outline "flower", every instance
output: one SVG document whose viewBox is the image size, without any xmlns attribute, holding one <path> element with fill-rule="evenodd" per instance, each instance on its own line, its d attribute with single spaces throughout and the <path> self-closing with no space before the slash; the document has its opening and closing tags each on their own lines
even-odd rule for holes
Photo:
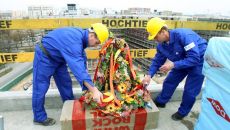
<svg viewBox="0 0 230 130">
<path fill-rule="evenodd" d="M 91 92 L 87 92 L 86 94 L 85 92 L 85 101 L 86 103 L 90 103 L 93 97 L 92 93 Z"/>
<path fill-rule="evenodd" d="M 117 62 L 122 62 L 123 61 L 123 57 L 119 56 L 117 59 Z"/>
<path fill-rule="evenodd" d="M 141 90 L 141 89 L 137 91 L 138 96 L 143 96 L 144 93 L 143 90 Z"/>
<path fill-rule="evenodd" d="M 116 44 L 117 44 L 119 48 L 124 48 L 125 43 L 126 43 L 124 39 L 118 39 L 116 40 Z"/>
<path fill-rule="evenodd" d="M 127 89 L 127 88 L 126 84 L 122 83 L 121 83 L 117 86 L 117 90 L 122 93 L 125 93 Z"/>
<path fill-rule="evenodd" d="M 123 63 L 128 64 L 130 63 L 126 60 L 123 60 Z"/>
<path fill-rule="evenodd" d="M 117 108 L 114 103 L 111 103 L 106 106 L 106 111 L 109 112 L 116 112 Z"/>
<path fill-rule="evenodd" d="M 114 78 L 119 78 L 121 76 L 121 72 L 120 74 L 118 70 L 115 75 L 117 76 Z"/>
<path fill-rule="evenodd" d="M 134 98 L 130 96 L 126 95 L 125 101 L 129 104 L 134 101 Z"/>
<path fill-rule="evenodd" d="M 129 75 L 126 76 L 126 81 L 130 82 L 129 81 L 131 80 Z"/>
<path fill-rule="evenodd" d="M 139 79 L 137 79 L 137 83 L 140 84 L 141 84 L 142 81 Z"/>
<path fill-rule="evenodd" d="M 124 83 L 126 84 L 128 90 L 129 88 L 130 90 L 131 85 L 131 82 L 126 80 Z"/>
<path fill-rule="evenodd" d="M 121 117 L 126 117 L 130 115 L 132 113 L 129 111 L 124 111 L 121 113 Z"/>
</svg>

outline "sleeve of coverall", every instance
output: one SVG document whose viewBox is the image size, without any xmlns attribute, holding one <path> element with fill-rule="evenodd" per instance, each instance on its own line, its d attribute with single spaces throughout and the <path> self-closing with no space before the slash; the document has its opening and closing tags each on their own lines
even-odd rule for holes
<svg viewBox="0 0 230 130">
<path fill-rule="evenodd" d="M 87 70 L 87 58 L 86 53 L 87 52 L 83 51 L 83 57 L 85 61 L 84 63 Z"/>
<path fill-rule="evenodd" d="M 65 59 L 67 63 L 73 74 L 76 78 L 80 84 L 82 88 L 82 90 L 87 90 L 87 88 L 84 84 L 83 85 L 84 81 L 88 83 L 92 86 L 94 86 L 93 82 L 92 81 L 91 76 L 88 74 L 87 69 L 85 63 L 86 62 L 85 59 L 84 55 L 81 53 L 85 50 L 81 50 L 84 48 L 80 45 L 76 46 L 68 47 L 68 51 L 65 53 L 63 53 Z"/>
<path fill-rule="evenodd" d="M 151 66 L 150 66 L 148 74 L 151 75 L 152 78 L 157 71 L 158 71 L 161 66 L 162 65 L 163 65 L 167 58 L 159 51 L 158 50 L 157 48 L 157 52 L 155 56 L 152 60 Z"/>
<path fill-rule="evenodd" d="M 181 37 L 181 42 L 184 47 L 185 52 L 186 54 L 186 58 L 182 59 L 183 60 L 175 61 L 174 64 L 174 68 L 177 69 L 182 69 L 190 67 L 195 66 L 200 62 L 200 57 L 198 45 L 196 41 L 195 35 L 191 34 L 187 34 L 187 35 Z"/>
</svg>

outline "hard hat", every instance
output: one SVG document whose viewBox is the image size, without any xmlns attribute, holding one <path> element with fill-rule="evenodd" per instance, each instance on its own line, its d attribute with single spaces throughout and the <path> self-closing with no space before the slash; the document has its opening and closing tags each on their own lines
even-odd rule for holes
<svg viewBox="0 0 230 130">
<path fill-rule="evenodd" d="M 156 17 L 151 19 L 150 19 L 147 24 L 146 29 L 149 34 L 148 39 L 149 40 L 151 40 L 155 38 L 155 37 L 161 29 L 162 27 L 167 26 L 165 23 L 165 21 L 160 18 Z"/>
<path fill-rule="evenodd" d="M 91 30 L 92 28 L 93 32 L 95 32 L 101 44 L 105 42 L 108 38 L 109 36 L 109 32 L 107 27 L 101 23 L 95 23 L 91 25 Z"/>
</svg>

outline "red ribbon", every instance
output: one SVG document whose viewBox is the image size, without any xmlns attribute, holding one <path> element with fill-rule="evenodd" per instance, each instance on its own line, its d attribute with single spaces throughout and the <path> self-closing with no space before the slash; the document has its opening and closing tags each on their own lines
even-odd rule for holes
<svg viewBox="0 0 230 130">
<path fill-rule="evenodd" d="M 75 130 L 86 130 L 85 114 L 85 110 L 84 103 L 79 101 L 80 100 L 75 100 L 74 102 L 72 114 L 72 129 Z"/>
</svg>

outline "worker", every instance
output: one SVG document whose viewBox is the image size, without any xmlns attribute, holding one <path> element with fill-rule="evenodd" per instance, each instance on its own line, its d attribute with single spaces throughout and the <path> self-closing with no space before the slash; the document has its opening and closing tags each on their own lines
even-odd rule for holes
<svg viewBox="0 0 230 130">
<path fill-rule="evenodd" d="M 167 105 L 166 104 L 170 99 L 179 83 L 187 76 L 186 82 L 185 83 L 182 101 L 179 108 L 177 112 L 172 115 L 171 118 L 176 121 L 181 120 L 188 115 L 194 104 L 196 99 L 196 96 L 200 93 L 204 77 L 202 73 L 202 68 L 204 60 L 204 55 L 207 45 L 207 41 L 199 36 L 199 35 L 190 29 L 185 29 L 181 28 L 169 30 L 164 20 L 160 18 L 151 18 L 147 24 L 146 29 L 149 34 L 148 39 L 150 40 L 154 40 L 158 43 L 157 46 L 157 52 L 155 56 L 152 60 L 152 62 L 147 75 L 145 77 L 142 82 L 148 85 L 151 79 L 158 70 L 165 72 L 170 71 L 163 83 L 163 87 L 161 93 L 154 100 L 156 106 L 163 108 Z M 172 62 L 164 62 L 168 59 L 168 60 Z"/>
<path fill-rule="evenodd" d="M 54 125 L 56 121 L 53 119 L 48 117 L 44 107 L 45 97 L 50 84 L 51 75 L 53 77 L 63 101 L 69 100 L 73 100 L 74 98 L 72 87 L 72 83 L 71 78 L 68 72 L 67 65 L 70 69 L 78 81 L 83 90 L 90 90 L 93 94 L 93 99 L 99 103 L 102 98 L 102 94 L 94 85 L 92 81 L 90 76 L 87 71 L 86 60 L 87 62 L 86 54 L 84 50 L 88 47 L 94 47 L 105 42 L 108 38 L 109 34 L 107 27 L 100 23 L 96 23 L 91 25 L 90 29 L 85 29 L 70 27 L 66 27 L 53 30 L 43 37 L 40 43 L 36 45 L 35 50 L 35 54 L 33 64 L 33 82 L 32 105 L 34 117 L 34 123 L 37 124 L 47 126 Z"/>
</svg>

